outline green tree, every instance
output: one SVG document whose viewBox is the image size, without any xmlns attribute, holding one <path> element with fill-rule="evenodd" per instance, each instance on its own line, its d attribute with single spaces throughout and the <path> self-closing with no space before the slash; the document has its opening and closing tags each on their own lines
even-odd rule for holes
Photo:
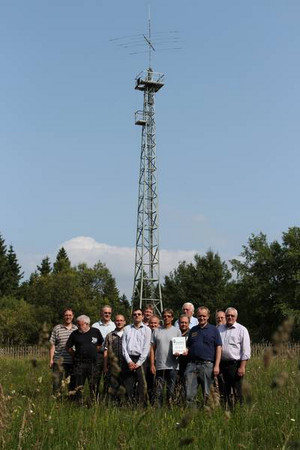
<svg viewBox="0 0 300 450">
<path fill-rule="evenodd" d="M 212 312 L 217 309 L 224 307 L 227 303 L 227 293 L 228 285 L 231 275 L 225 262 L 222 262 L 219 255 L 210 250 L 203 256 L 195 254 L 193 263 L 188 263 L 184 261 L 179 263 L 178 267 L 167 276 L 165 278 L 165 282 L 163 288 L 163 300 L 164 306 L 172 307 L 178 315 L 184 302 L 192 302 L 196 307 L 202 305 L 207 306 Z"/>
<path fill-rule="evenodd" d="M 295 227 L 289 229 L 287 233 L 283 233 L 283 241 L 281 245 L 277 240 L 269 243 L 265 234 L 261 233 L 257 235 L 252 234 L 248 241 L 248 245 L 243 246 L 240 260 L 236 259 L 232 260 L 232 268 L 236 273 L 236 280 L 234 284 L 234 297 L 233 306 L 236 306 L 239 312 L 241 322 L 249 328 L 253 340 L 270 339 L 274 331 L 287 316 L 291 315 L 299 322 L 299 305 L 300 291 L 299 286 L 300 276 L 300 228 Z"/>
<path fill-rule="evenodd" d="M 51 266 L 50 259 L 47 255 L 41 262 L 41 265 L 39 266 L 37 266 L 38 271 L 42 276 L 46 276 L 50 274 L 52 270 Z"/>
<path fill-rule="evenodd" d="M 62 272 L 70 269 L 71 268 L 71 264 L 66 251 L 63 246 L 58 252 L 57 255 L 56 260 L 53 265 L 53 272 L 56 273 Z"/>
<path fill-rule="evenodd" d="M 0 297 L 4 295 L 6 291 L 8 278 L 8 273 L 7 254 L 7 248 L 5 244 L 5 240 L 3 239 L 1 233 L 0 235 Z"/>
<path fill-rule="evenodd" d="M 18 292 L 20 281 L 25 273 L 21 272 L 21 267 L 18 262 L 17 257 L 13 249 L 12 245 L 10 245 L 7 254 L 7 286 L 5 294 L 8 295 L 16 295 Z"/>
</svg>

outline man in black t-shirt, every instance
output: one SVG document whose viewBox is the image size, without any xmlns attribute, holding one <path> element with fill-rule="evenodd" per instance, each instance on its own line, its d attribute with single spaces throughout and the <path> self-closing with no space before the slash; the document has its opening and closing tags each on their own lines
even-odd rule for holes
<svg viewBox="0 0 300 450">
<path fill-rule="evenodd" d="M 103 337 L 98 329 L 90 327 L 90 317 L 82 315 L 77 318 L 77 323 L 78 329 L 71 334 L 67 342 L 66 347 L 67 351 L 70 353 L 74 360 L 74 367 L 75 389 L 81 386 L 83 387 L 86 379 L 88 379 L 90 392 L 90 396 L 94 399 L 96 395 L 96 387 L 98 374 L 97 371 L 97 355 L 101 348 L 103 341 Z M 76 398 L 81 399 L 82 395 L 82 390 L 78 389 L 76 393 Z M 74 346 L 75 352 L 73 349 Z"/>
</svg>

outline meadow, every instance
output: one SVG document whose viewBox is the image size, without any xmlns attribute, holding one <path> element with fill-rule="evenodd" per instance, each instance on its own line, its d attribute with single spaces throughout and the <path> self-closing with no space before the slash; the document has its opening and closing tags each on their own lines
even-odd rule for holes
<svg viewBox="0 0 300 450">
<path fill-rule="evenodd" d="M 46 359 L 16 359 L 5 357 L 0 358 L 0 383 L 2 388 L 0 395 L 0 447 L 6 450 L 37 449 L 53 450 L 70 449 L 92 450 L 101 448 L 110 449 L 175 449 L 180 448 L 225 450 L 230 449 L 300 449 L 300 395 L 300 374 L 298 357 L 288 354 L 286 357 L 272 357 L 265 361 L 257 356 L 248 362 L 244 394 L 246 398 L 245 405 L 236 407 L 233 413 L 226 412 L 212 400 L 208 409 L 198 408 L 192 411 L 177 406 L 171 409 L 150 407 L 143 409 L 120 408 L 99 404 L 77 406 L 66 398 L 55 399 L 52 395 L 51 375 Z"/>
</svg>

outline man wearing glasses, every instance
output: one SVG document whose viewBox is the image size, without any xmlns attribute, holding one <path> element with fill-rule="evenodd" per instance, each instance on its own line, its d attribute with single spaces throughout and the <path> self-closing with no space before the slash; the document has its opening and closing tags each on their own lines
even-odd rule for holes
<svg viewBox="0 0 300 450">
<path fill-rule="evenodd" d="M 242 383 L 246 368 L 247 361 L 249 360 L 251 355 L 250 340 L 248 330 L 243 326 L 236 322 L 238 314 L 237 309 L 230 307 L 225 310 L 226 324 L 218 327 L 222 341 L 222 356 L 220 368 L 224 381 L 226 406 L 228 405 L 231 410 L 237 401 L 242 404 L 243 400 L 242 393 Z"/>
<path fill-rule="evenodd" d="M 150 349 L 151 330 L 147 325 L 143 324 L 144 317 L 141 309 L 135 309 L 132 314 L 133 324 L 127 325 L 124 329 L 122 344 L 123 357 L 124 357 L 127 364 L 123 371 L 123 381 L 129 401 L 133 404 L 138 402 L 140 406 L 145 406 L 147 388 L 145 380 L 144 365 Z M 136 383 L 137 385 L 137 393 L 136 390 Z"/>
<path fill-rule="evenodd" d="M 179 367 L 178 358 L 173 354 L 172 339 L 177 337 L 181 337 L 181 331 L 172 325 L 174 314 L 172 309 L 164 309 L 162 314 L 163 320 L 163 327 L 157 328 L 153 331 L 151 342 L 150 361 L 151 371 L 153 375 L 156 375 L 155 398 L 155 402 L 158 402 L 159 406 L 162 406 L 163 402 L 163 390 L 165 384 L 166 388 L 168 407 L 172 404 L 177 379 L 177 375 Z"/>
<path fill-rule="evenodd" d="M 104 344 L 106 336 L 116 328 L 115 323 L 111 320 L 112 312 L 112 308 L 108 305 L 104 305 L 100 311 L 100 320 L 92 325 L 92 328 L 95 328 L 99 330 L 103 338 L 103 343 L 101 347 L 99 354 L 98 352 L 97 366 L 99 377 L 97 381 L 97 399 L 99 396 L 99 391 L 100 383 L 101 379 L 104 374 Z M 107 379 L 104 379 L 104 383 L 103 396 L 106 395 L 108 387 Z"/>
</svg>

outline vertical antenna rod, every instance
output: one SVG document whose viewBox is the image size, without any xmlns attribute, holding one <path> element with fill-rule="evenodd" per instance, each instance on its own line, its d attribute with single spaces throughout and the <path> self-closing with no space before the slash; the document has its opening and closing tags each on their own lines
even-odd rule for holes
<svg viewBox="0 0 300 450">
<path fill-rule="evenodd" d="M 147 70 L 139 74 L 136 78 L 136 82 L 135 89 L 144 92 L 143 110 L 135 112 L 135 124 L 143 127 L 142 128 L 139 181 L 135 261 L 135 270 L 132 303 L 138 302 L 141 309 L 148 303 L 152 303 L 156 313 L 161 314 L 163 307 L 160 280 L 159 241 L 159 227 L 158 204 L 156 149 L 156 131 L 154 102 L 156 93 L 164 86 L 164 74 L 153 72 L 151 65 L 151 52 L 155 50 L 151 41 L 151 21 L 149 12 L 148 31 L 148 39 L 145 35 L 144 37 L 149 49 L 149 66 Z"/>
</svg>

